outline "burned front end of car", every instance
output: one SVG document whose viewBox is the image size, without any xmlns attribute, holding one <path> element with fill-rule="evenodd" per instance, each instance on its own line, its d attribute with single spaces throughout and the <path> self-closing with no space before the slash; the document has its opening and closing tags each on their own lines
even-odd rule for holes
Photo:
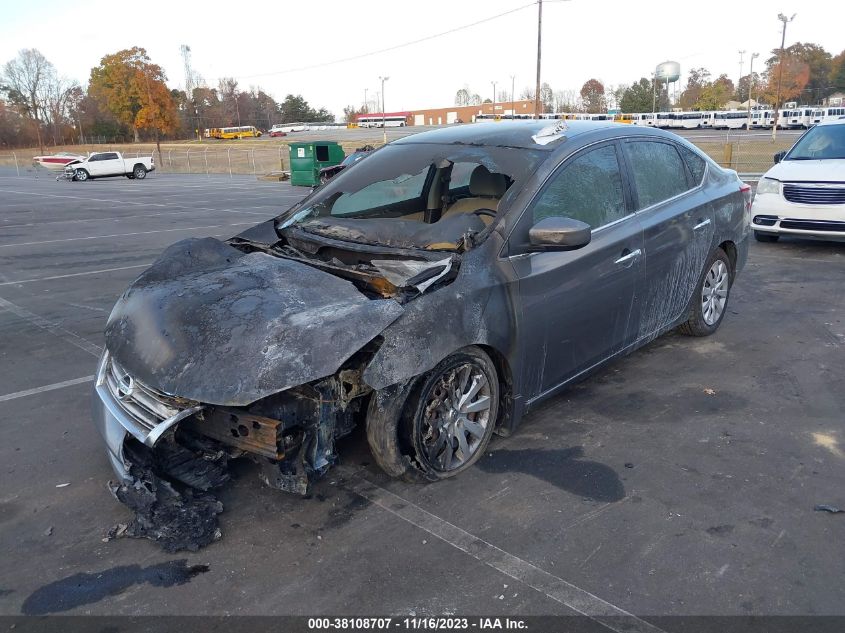
<svg viewBox="0 0 845 633">
<path fill-rule="evenodd" d="M 228 462 L 245 457 L 257 463 L 260 480 L 272 487 L 301 495 L 337 461 L 336 441 L 370 419 L 393 410 L 392 391 L 400 392 L 456 348 L 509 337 L 506 295 L 493 271 L 481 263 L 494 257 L 502 242 L 489 240 L 498 203 L 519 168 L 528 174 L 540 157 L 522 152 L 466 147 L 426 147 L 423 151 L 375 152 L 277 219 L 262 223 L 225 242 L 212 238 L 192 238 L 172 245 L 125 290 L 112 311 L 106 329 L 106 348 L 97 375 L 93 413 L 118 479 L 111 491 L 137 514 L 131 524 L 117 528 L 115 535 L 146 536 L 178 548 L 206 545 L 216 534 L 216 514 L 222 509 L 209 492 L 229 480 Z M 458 163 L 463 170 L 463 183 L 450 185 Z M 396 454 L 397 473 L 408 461 Z"/>
<path fill-rule="evenodd" d="M 362 412 L 362 397 L 368 393 L 360 384 L 360 368 L 344 368 L 333 376 L 281 392 L 246 407 L 231 407 L 203 404 L 169 396 L 134 379 L 106 351 L 101 360 L 95 387 L 94 419 L 107 445 L 110 462 L 122 483 L 130 482 L 138 476 L 137 468 L 150 468 L 157 474 L 200 490 L 210 490 L 228 481 L 227 464 L 230 459 L 249 457 L 260 466 L 260 479 L 269 486 L 294 493 L 307 494 L 310 481 L 317 479 L 336 461 L 335 440 L 350 433 Z"/>
</svg>

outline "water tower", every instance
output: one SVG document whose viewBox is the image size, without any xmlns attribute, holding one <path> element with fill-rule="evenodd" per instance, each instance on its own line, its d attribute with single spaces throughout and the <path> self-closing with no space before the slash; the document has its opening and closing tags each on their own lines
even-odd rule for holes
<svg viewBox="0 0 845 633">
<path fill-rule="evenodd" d="M 671 61 L 667 61 L 657 65 L 655 72 L 655 82 L 666 83 L 668 88 L 668 83 L 675 83 L 675 92 L 677 96 L 677 83 L 680 77 L 680 64 L 677 62 Z"/>
</svg>

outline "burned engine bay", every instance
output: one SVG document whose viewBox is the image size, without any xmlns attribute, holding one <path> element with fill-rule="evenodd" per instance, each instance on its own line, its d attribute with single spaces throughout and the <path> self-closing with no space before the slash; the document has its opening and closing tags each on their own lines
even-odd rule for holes
<svg viewBox="0 0 845 633">
<path fill-rule="evenodd" d="M 489 218 L 514 178 L 502 175 L 497 189 L 487 180 L 463 193 L 476 209 L 442 215 L 447 204 L 451 161 L 429 162 L 420 199 L 430 201 L 423 217 L 409 219 L 389 207 L 378 213 L 327 217 L 309 210 L 310 198 L 337 200 L 345 180 L 357 176 L 380 151 L 338 176 L 287 214 L 256 226 L 225 242 L 212 238 L 193 238 L 171 245 L 120 297 L 107 321 L 105 353 L 97 377 L 97 394 L 127 432 L 111 449 L 124 469 L 122 480 L 110 485 L 113 495 L 136 513 L 131 523 L 114 527 L 108 535 L 151 538 L 170 551 L 199 548 L 218 538 L 217 515 L 223 510 L 212 491 L 228 481 L 227 462 L 245 456 L 258 464 L 260 480 L 274 488 L 302 495 L 337 459 L 335 443 L 365 421 L 375 392 L 426 371 L 432 364 L 422 353 L 406 354 L 399 368 L 393 342 L 390 356 L 374 363 L 384 343 L 383 332 L 398 320 L 416 319 L 405 327 L 416 327 L 423 309 L 407 311 L 420 298 L 452 285 L 459 275 L 466 254 L 484 242 L 492 227 Z M 474 339 L 483 326 L 475 311 L 441 343 L 454 346 Z M 435 323 L 439 315 L 426 313 L 425 320 Z"/>
</svg>

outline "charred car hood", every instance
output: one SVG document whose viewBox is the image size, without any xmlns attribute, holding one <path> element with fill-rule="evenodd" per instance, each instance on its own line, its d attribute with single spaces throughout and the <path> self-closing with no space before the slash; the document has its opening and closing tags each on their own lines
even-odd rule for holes
<svg viewBox="0 0 845 633">
<path fill-rule="evenodd" d="M 214 238 L 188 239 L 174 244 L 124 292 L 112 311 L 105 332 L 107 348 L 117 363 L 134 378 L 163 392 L 209 404 L 243 406 L 282 390 L 333 374 L 351 356 L 401 315 L 404 309 L 394 300 L 369 300 L 349 282 L 309 266 L 263 253 L 244 253 Z"/>
</svg>

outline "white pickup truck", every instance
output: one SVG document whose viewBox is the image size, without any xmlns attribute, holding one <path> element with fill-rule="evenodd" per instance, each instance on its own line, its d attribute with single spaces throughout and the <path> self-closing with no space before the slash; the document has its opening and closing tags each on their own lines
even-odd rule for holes
<svg viewBox="0 0 845 633">
<path fill-rule="evenodd" d="M 120 176 L 124 176 L 130 179 L 144 179 L 148 173 L 156 168 L 152 156 L 131 158 L 124 158 L 120 152 L 101 152 L 90 154 L 87 158 L 69 163 L 65 168 L 65 174 L 73 180 L 82 181 L 95 178 Z"/>
</svg>

